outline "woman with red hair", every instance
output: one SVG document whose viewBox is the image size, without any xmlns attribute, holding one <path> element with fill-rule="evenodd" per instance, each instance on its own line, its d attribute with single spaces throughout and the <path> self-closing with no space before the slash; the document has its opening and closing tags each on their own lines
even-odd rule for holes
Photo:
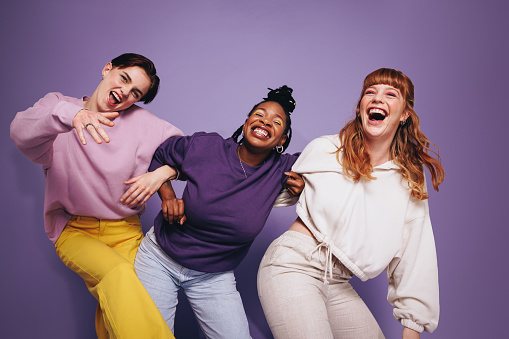
<svg viewBox="0 0 509 339">
<path fill-rule="evenodd" d="M 400 71 L 384 68 L 371 72 L 365 79 L 355 116 L 337 135 L 325 136 L 313 140 L 304 150 L 292 169 L 303 176 L 305 183 L 297 208 L 298 217 L 289 230 L 271 244 L 261 262 L 258 277 L 259 296 L 270 327 L 275 338 L 384 338 L 382 332 L 372 314 L 348 282 L 353 275 L 364 281 L 377 276 L 385 269 L 389 280 L 388 300 L 394 307 L 394 316 L 404 326 L 403 338 L 418 338 L 423 330 L 431 332 L 437 327 L 439 313 L 438 274 L 434 239 L 429 214 L 424 166 L 429 170 L 434 189 L 438 191 L 438 186 L 444 181 L 444 171 L 436 152 L 436 159 L 431 155 L 430 142 L 420 130 L 419 118 L 414 110 L 414 87 L 410 79 Z"/>
</svg>

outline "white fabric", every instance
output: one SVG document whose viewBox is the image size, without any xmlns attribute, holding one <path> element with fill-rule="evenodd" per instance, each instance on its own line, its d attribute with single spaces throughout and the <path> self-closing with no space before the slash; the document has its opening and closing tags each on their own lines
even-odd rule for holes
<svg viewBox="0 0 509 339">
<path fill-rule="evenodd" d="M 407 181 L 403 178 L 397 165 L 390 161 L 374 168 L 373 176 L 377 179 L 369 181 L 364 180 L 354 181 L 345 176 L 335 153 L 340 145 L 339 135 L 321 137 L 312 141 L 304 150 L 291 170 L 303 175 L 305 186 L 297 206 L 298 215 L 320 243 L 325 243 L 335 257 L 339 259 L 349 270 L 363 281 L 376 277 L 386 268 L 389 282 L 388 301 L 395 307 L 394 316 L 405 326 L 420 332 L 424 330 L 432 332 L 438 324 L 439 306 L 438 274 L 434 238 L 430 220 L 427 200 L 419 200 L 412 197 Z"/>
</svg>

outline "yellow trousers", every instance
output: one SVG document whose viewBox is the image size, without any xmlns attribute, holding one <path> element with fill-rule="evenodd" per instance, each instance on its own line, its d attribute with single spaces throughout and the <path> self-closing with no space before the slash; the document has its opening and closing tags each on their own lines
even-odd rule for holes
<svg viewBox="0 0 509 339">
<path fill-rule="evenodd" d="M 73 216 L 67 224 L 55 245 L 57 253 L 65 265 L 83 278 L 90 292 L 98 301 L 95 321 L 98 338 L 174 338 L 174 337 L 159 311 L 137 277 L 133 265 L 138 247 L 143 237 L 140 220 L 138 214 L 124 219 L 109 220 L 80 216 Z"/>
</svg>

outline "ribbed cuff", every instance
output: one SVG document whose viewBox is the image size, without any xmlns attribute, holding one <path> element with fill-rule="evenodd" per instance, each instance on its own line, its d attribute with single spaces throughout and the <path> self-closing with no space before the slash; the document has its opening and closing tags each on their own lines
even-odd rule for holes
<svg viewBox="0 0 509 339">
<path fill-rule="evenodd" d="M 400 322 L 403 326 L 416 331 L 420 333 L 424 331 L 424 327 L 423 326 L 416 323 L 409 319 L 400 319 Z"/>
</svg>

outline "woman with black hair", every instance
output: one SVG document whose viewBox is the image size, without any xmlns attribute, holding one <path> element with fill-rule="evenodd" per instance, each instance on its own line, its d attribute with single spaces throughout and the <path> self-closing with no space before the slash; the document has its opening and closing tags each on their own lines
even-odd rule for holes
<svg viewBox="0 0 509 339">
<path fill-rule="evenodd" d="M 290 116 L 295 107 L 291 88 L 285 86 L 269 92 L 268 96 L 251 110 L 246 121 L 231 138 L 225 139 L 216 133 L 199 132 L 189 136 L 170 138 L 159 147 L 154 156 L 150 169 L 155 171 L 136 178 L 129 182 L 156 177 L 166 169 L 167 173 L 161 177 L 160 185 L 178 170 L 180 180 L 188 181 L 181 200 L 176 199 L 172 189 L 163 185 L 159 192 L 162 200 L 162 210 L 156 218 L 154 226 L 147 234 L 141 245 L 136 258 L 135 266 L 138 276 L 158 307 L 169 326 L 173 330 L 178 290 L 183 289 L 207 338 L 250 338 L 248 322 L 236 284 L 233 271 L 246 255 L 250 246 L 263 227 L 276 199 L 286 183 L 289 187 L 281 196 L 285 199 L 299 194 L 303 186 L 302 178 L 289 172 L 298 155 L 281 154 L 288 145 L 291 137 Z M 135 192 L 136 183 L 124 203 L 133 204 L 137 194 L 144 197 L 151 192 Z M 243 138 L 236 142 L 242 132 Z"/>
</svg>

